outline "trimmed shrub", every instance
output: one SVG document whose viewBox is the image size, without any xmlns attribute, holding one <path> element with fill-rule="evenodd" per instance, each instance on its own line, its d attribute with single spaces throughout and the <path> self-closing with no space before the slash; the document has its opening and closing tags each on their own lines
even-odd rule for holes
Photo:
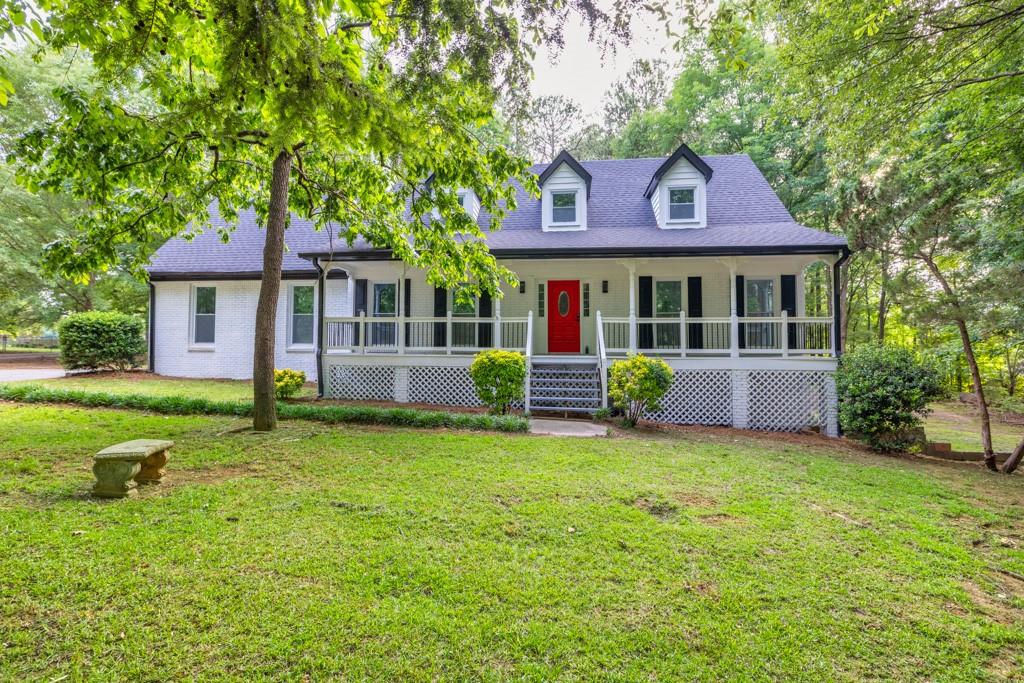
<svg viewBox="0 0 1024 683">
<path fill-rule="evenodd" d="M 274 373 L 275 389 L 275 396 L 279 399 L 286 399 L 292 397 L 302 388 L 306 381 L 306 376 L 304 372 L 290 369 L 275 369 Z"/>
<path fill-rule="evenodd" d="M 920 418 L 928 413 L 928 403 L 942 394 L 938 374 L 906 349 L 872 344 L 861 346 L 841 357 L 836 375 L 840 423 L 844 431 L 874 449 L 891 451 L 904 450 L 914 441 L 913 430 L 921 425 Z"/>
<path fill-rule="evenodd" d="M 409 408 L 386 408 L 371 406 L 344 406 L 303 403 L 277 403 L 277 410 L 279 419 L 300 419 L 333 424 L 347 423 L 428 428 L 444 427 L 467 430 L 490 430 L 508 432 L 524 432 L 528 430 L 528 420 L 518 416 L 503 416 L 418 410 Z M 153 396 L 57 389 L 30 384 L 0 385 L 0 399 L 28 403 L 63 403 L 87 406 L 143 410 L 162 414 L 252 416 L 253 404 L 247 401 L 222 401 L 176 396 Z"/>
<path fill-rule="evenodd" d="M 138 317 L 116 312 L 99 312 L 72 313 L 62 319 L 58 325 L 60 356 L 61 363 L 66 369 L 127 370 L 136 366 L 141 355 L 145 353 L 144 323 Z"/>
<path fill-rule="evenodd" d="M 624 360 L 614 362 L 611 366 L 608 392 L 613 404 L 624 411 L 623 422 L 625 426 L 634 427 L 646 411 L 659 411 L 661 399 L 671 386 L 674 371 L 663 361 L 646 357 L 641 353 Z"/>
<path fill-rule="evenodd" d="M 469 371 L 479 398 L 493 413 L 500 415 L 507 414 L 512 403 L 524 399 L 524 386 L 526 375 L 525 356 L 519 352 L 496 350 L 485 350 L 476 355 Z"/>
</svg>

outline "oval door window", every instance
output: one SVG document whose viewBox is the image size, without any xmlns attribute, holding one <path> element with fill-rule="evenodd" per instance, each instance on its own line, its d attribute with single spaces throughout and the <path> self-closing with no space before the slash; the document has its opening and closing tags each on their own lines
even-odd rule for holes
<svg viewBox="0 0 1024 683">
<path fill-rule="evenodd" d="M 570 304 L 568 292 L 563 290 L 559 295 L 558 300 L 558 312 L 561 317 L 566 317 L 569 313 Z"/>
</svg>

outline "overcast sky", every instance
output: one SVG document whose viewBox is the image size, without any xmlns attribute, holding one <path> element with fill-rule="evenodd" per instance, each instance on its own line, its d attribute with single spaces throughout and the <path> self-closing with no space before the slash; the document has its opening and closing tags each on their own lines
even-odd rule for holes
<svg viewBox="0 0 1024 683">
<path fill-rule="evenodd" d="M 610 85 L 623 77 L 636 59 L 662 58 L 672 63 L 676 58 L 671 48 L 673 40 L 665 36 L 664 27 L 651 17 L 639 17 L 632 22 L 633 38 L 628 45 L 618 45 L 615 55 L 609 51 L 602 60 L 600 47 L 588 41 L 587 32 L 579 22 L 566 26 L 565 49 L 553 56 L 545 49 L 539 49 L 534 63 L 535 75 L 533 95 L 563 95 L 571 97 L 579 103 L 589 117 L 594 118 L 601 108 L 601 99 Z"/>
</svg>

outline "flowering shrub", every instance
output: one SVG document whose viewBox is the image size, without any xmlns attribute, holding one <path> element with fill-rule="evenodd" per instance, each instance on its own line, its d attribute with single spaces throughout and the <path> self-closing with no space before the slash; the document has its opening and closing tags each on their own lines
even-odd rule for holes
<svg viewBox="0 0 1024 683">
<path fill-rule="evenodd" d="M 306 377 L 305 372 L 288 369 L 277 369 L 274 371 L 275 383 L 275 394 L 278 399 L 290 398 L 298 392 L 305 383 Z"/>
</svg>

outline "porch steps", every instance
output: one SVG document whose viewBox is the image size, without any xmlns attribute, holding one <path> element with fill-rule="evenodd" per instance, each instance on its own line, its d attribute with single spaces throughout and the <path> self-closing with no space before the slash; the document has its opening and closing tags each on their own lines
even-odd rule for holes
<svg viewBox="0 0 1024 683">
<path fill-rule="evenodd" d="M 535 360 L 531 362 L 530 383 L 530 411 L 576 413 L 592 413 L 601 407 L 601 383 L 596 361 L 573 359 L 567 362 L 559 360 Z"/>
</svg>

